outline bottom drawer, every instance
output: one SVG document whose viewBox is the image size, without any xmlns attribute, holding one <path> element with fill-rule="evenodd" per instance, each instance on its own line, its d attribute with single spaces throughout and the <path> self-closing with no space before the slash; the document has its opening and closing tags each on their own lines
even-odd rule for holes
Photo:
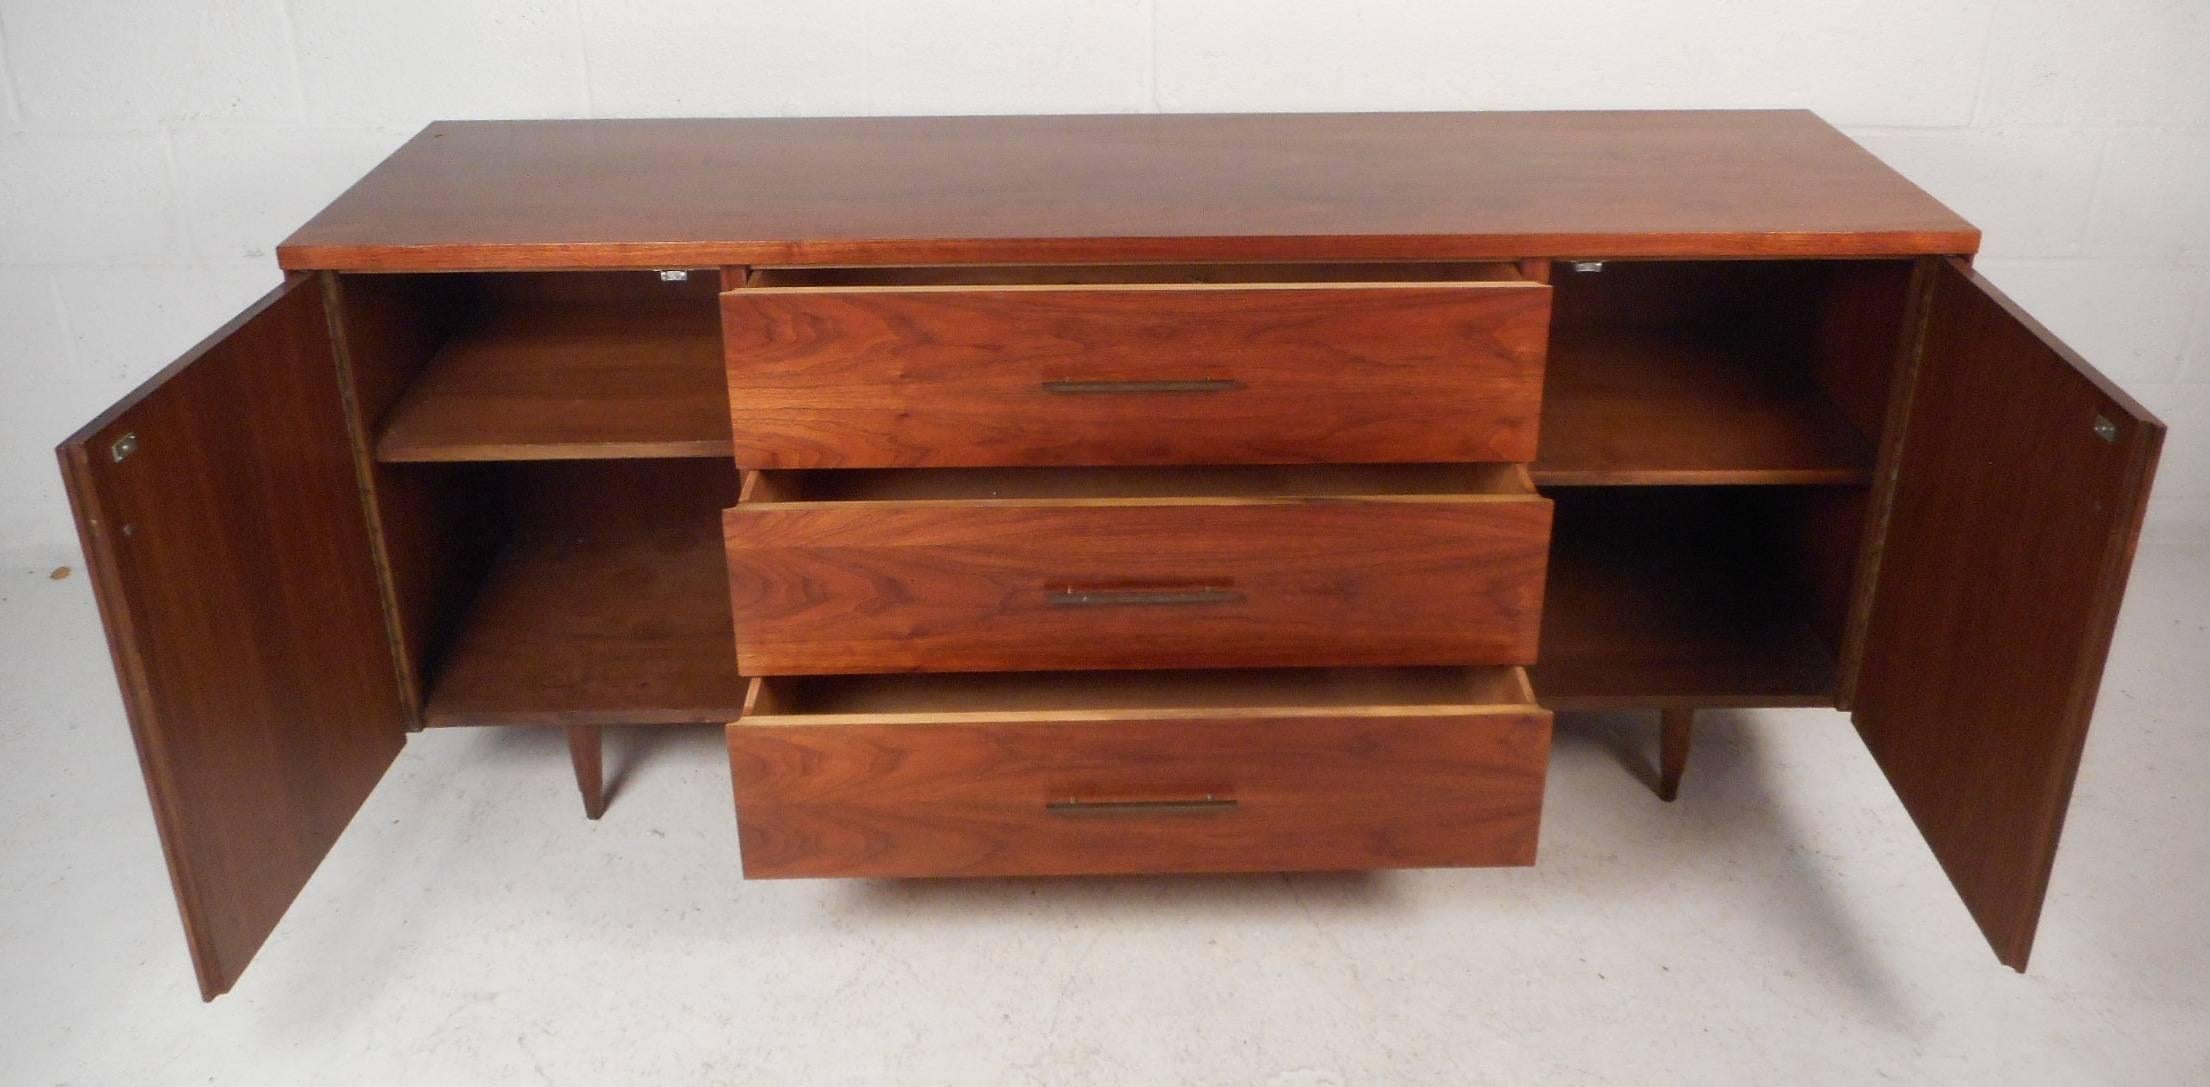
<svg viewBox="0 0 2210 1087">
<path fill-rule="evenodd" d="M 1551 725 L 1518 668 L 1407 668 L 766 678 L 754 681 L 743 719 L 727 728 L 745 873 L 748 878 L 975 876 L 1316 870 L 1531 864 L 1535 855 Z"/>
</svg>

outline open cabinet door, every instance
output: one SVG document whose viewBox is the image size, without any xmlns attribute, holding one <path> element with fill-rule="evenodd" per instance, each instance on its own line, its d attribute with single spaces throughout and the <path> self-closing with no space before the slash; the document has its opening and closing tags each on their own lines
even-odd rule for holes
<svg viewBox="0 0 2210 1087">
<path fill-rule="evenodd" d="M 1937 265 L 1856 695 L 1856 727 L 2003 963 L 2023 971 L 2027 963 L 2163 435 L 2163 426 L 1958 260 Z"/>
<path fill-rule="evenodd" d="M 297 275 L 65 443 L 59 452 L 202 993 L 208 1000 L 228 990 L 400 750 L 406 728 L 321 292 L 314 278 Z"/>
</svg>

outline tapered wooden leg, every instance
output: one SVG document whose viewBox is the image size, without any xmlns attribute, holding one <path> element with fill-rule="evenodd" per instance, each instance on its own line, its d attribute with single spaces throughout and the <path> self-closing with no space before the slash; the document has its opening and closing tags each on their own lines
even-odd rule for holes
<svg viewBox="0 0 2210 1087">
<path fill-rule="evenodd" d="M 573 767 L 587 817 L 592 820 L 600 820 L 605 808 L 601 726 L 577 725 L 567 727 L 567 735 Z"/>
<path fill-rule="evenodd" d="M 1660 777 L 1657 791 L 1662 800 L 1670 802 L 1676 799 L 1680 782 L 1690 751 L 1694 710 L 1689 708 L 1666 708 L 1661 711 L 1660 758 Z"/>
</svg>

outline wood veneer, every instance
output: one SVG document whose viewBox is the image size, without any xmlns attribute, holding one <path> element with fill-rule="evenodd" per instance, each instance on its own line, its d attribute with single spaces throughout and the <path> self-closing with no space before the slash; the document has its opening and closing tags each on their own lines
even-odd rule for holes
<svg viewBox="0 0 2210 1087">
<path fill-rule="evenodd" d="M 1976 251 L 1978 231 L 1808 111 L 1589 112 L 444 122 L 432 124 L 278 247 L 285 268 L 424 270 L 806 264 L 1058 263 L 1245 260 L 1519 259 L 1529 257 L 1914 255 Z"/>
<path fill-rule="evenodd" d="M 1036 472 L 1024 478 L 1055 491 L 1073 484 L 1105 487 L 1096 497 L 1039 497 L 1013 490 L 1021 474 L 924 470 L 872 473 L 873 477 L 932 477 L 949 489 L 942 498 L 746 501 L 725 517 L 740 668 L 751 675 L 853 672 L 1483 663 L 1518 663 L 1533 659 L 1550 517 L 1549 504 L 1531 494 L 1515 468 L 1472 493 L 1416 493 L 1439 474 L 1431 469 L 1368 471 L 1369 479 L 1408 476 L 1407 493 L 1336 494 L 1299 482 L 1299 470 Z M 1313 474 L 1322 483 L 1352 474 L 1333 467 Z M 1005 481 L 980 491 L 959 488 L 985 479 Z"/>
<path fill-rule="evenodd" d="M 60 451 L 67 481 L 203 998 L 227 992 L 400 749 L 408 722 L 384 618 L 320 284 L 296 275 L 65 442 Z"/>
<path fill-rule="evenodd" d="M 1946 262 L 1937 272 L 1867 636 L 1854 718 L 1864 740 L 2002 961 L 2022 971 L 2027 963 L 2165 427 L 1961 262 Z"/>
<path fill-rule="evenodd" d="M 1195 284 L 1173 269 L 1032 270 L 1026 282 L 972 284 L 954 272 L 911 284 L 757 285 L 817 278 L 755 274 L 754 286 L 723 295 L 730 402 L 738 463 L 761 468 L 1440 461 L 1525 461 L 1534 453 L 1550 289 L 1521 281 L 1512 270 L 1422 282 L 1420 265 L 1360 283 L 1361 269 L 1320 265 L 1279 271 L 1223 268 Z"/>
<path fill-rule="evenodd" d="M 1771 338 L 1728 330 L 1603 326 L 1558 329 L 1553 336 L 1541 424 L 1541 450 L 1530 470 L 1543 485 L 1640 484 L 1648 485 L 1865 483 L 1870 478 L 1873 447 L 1824 396 L 1810 374 L 1785 357 L 1776 358 Z"/>
<path fill-rule="evenodd" d="M 781 679 L 759 680 L 751 713 L 728 730 L 746 877 L 1013 875 L 1310 870 L 1530 863 L 1534 860 L 1550 725 L 1518 674 L 1440 670 L 1400 681 L 1372 673 L 1217 673 L 1196 678 L 1138 673 L 1052 675 L 1025 684 L 991 676 L 961 692 L 969 676 L 866 680 L 858 698 L 833 693 L 845 680 L 807 681 L 830 696 L 789 689 Z M 988 707 L 980 712 L 937 712 L 945 706 Z"/>
<path fill-rule="evenodd" d="M 1546 704 L 1556 709 L 1832 705 L 1835 667 L 1834 651 L 1819 631 L 1813 597 L 1802 588 L 1807 570 L 1790 556 L 1790 543 L 1804 508 L 1815 508 L 1819 489 L 1722 488 L 1572 488 L 1548 490 L 1557 511 L 1545 599 L 1540 658 L 1530 673 Z"/>
<path fill-rule="evenodd" d="M 466 322 L 443 339 L 382 420 L 375 456 L 384 463 L 664 457 L 728 457 L 731 450 L 719 325 L 707 272 L 679 285 L 633 274 L 493 277 L 473 290 L 439 276 L 416 288 L 470 293 Z"/>
<path fill-rule="evenodd" d="M 715 528 L 717 512 L 735 498 L 735 471 L 723 461 L 595 462 L 515 468 L 506 483 L 518 508 L 508 541 L 465 614 L 458 637 L 437 668 L 424 721 L 430 726 L 722 723 L 741 713 L 745 685 L 737 672 L 721 547 Z"/>
<path fill-rule="evenodd" d="M 1871 480 L 1876 451 L 1889 433 L 1886 413 L 1897 365 L 1908 344 L 1906 318 L 1912 262 L 1891 260 L 1737 261 L 1611 261 L 1594 271 L 1564 270 L 1558 274 L 1536 478 L 1547 485 L 1863 484 Z"/>
<path fill-rule="evenodd" d="M 372 452 L 378 427 L 445 340 L 467 321 L 468 300 L 440 277 L 344 277 L 324 273 L 325 300 L 334 316 L 335 352 L 355 438 L 355 455 L 369 512 L 371 551 L 386 601 L 389 631 L 411 721 L 420 725 L 430 668 L 454 633 L 460 603 L 473 592 L 497 548 L 503 496 L 480 471 L 469 469 L 429 471 L 416 466 L 377 463 Z"/>
<path fill-rule="evenodd" d="M 1264 638 L 1225 624 L 1204 635 L 1133 623 L 1066 632 L 1003 625 L 957 653 L 898 654 L 896 642 L 965 637 L 1022 610 L 1006 568 L 1109 558 L 1113 577 L 1053 580 L 1046 592 L 1119 606 L 1226 602 L 1252 587 L 1167 579 L 1180 558 L 1231 555 L 1293 590 L 1271 661 L 1526 658 L 1543 618 L 1541 682 L 1552 704 L 1664 707 L 1663 789 L 1677 786 L 1697 706 L 1855 703 L 1862 735 L 2004 962 L 2025 965 L 2163 428 L 1958 263 L 1978 233 L 1808 113 L 1660 113 L 442 123 L 427 130 L 281 247 L 286 266 L 324 270 L 319 289 L 293 280 L 61 450 L 203 992 L 227 989 L 389 761 L 409 723 L 567 723 L 587 812 L 604 803 L 598 732 L 611 723 L 749 718 L 731 733 L 733 768 L 754 786 L 744 848 L 775 869 L 904 872 L 1040 871 L 1201 870 L 1531 859 L 1541 775 L 1531 694 L 1485 710 L 1390 680 L 1142 681 L 1143 706 L 1115 693 L 1137 664 L 1249 663 Z M 1559 513 L 1552 554 L 1519 468 L 1306 465 L 1286 470 L 1149 470 L 1033 468 L 1052 448 L 999 423 L 1004 467 L 748 473 L 739 509 L 782 520 L 771 597 L 801 617 L 788 667 L 1111 667 L 1098 681 L 933 675 L 740 682 L 712 513 L 737 489 L 713 294 L 751 284 L 890 294 L 933 283 L 979 295 L 1033 291 L 1041 264 L 1068 285 L 1347 281 L 1369 283 L 1516 277 L 1551 285 L 1554 359 L 1537 465 Z M 1253 767 L 1253 819 L 1193 830 L 1157 809 Z M 1143 775 L 1077 780 L 1076 817 L 1136 818 L 1149 839 L 1070 832 L 1051 807 L 1067 766 L 1144 768 Z M 1288 432 L 1342 396 L 1320 388 L 1267 420 L 1277 457 L 1349 431 Z M 1488 471 L 1519 484 L 1497 507 L 1452 497 Z M 915 618 L 913 587 L 950 587 L 963 614 Z M 1419 457 L 1515 454 L 1511 436 L 1474 451 L 1442 437 Z M 1375 429 L 1428 408 L 1407 396 L 1367 420 Z M 1227 449 L 1205 425 L 1181 452 Z M 1360 460 L 1351 439 L 1310 456 Z M 1204 782 L 1150 769 L 1218 767 Z"/>
</svg>

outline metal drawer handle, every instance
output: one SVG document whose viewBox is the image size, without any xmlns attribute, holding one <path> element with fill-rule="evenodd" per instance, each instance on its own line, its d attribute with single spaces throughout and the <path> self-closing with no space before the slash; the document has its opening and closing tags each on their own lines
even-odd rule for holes
<svg viewBox="0 0 2210 1087">
<path fill-rule="evenodd" d="M 1241 390 L 1246 387 L 1243 382 L 1231 379 L 1183 379 L 1179 380 L 1046 380 L 1040 383 L 1044 392 L 1057 395 L 1105 395 L 1211 393 Z"/>
<path fill-rule="evenodd" d="M 1214 586 L 1181 588 L 1171 587 L 1101 587 L 1059 586 L 1046 590 L 1045 601 L 1053 607 L 1176 606 L 1209 605 L 1240 603 L 1247 599 L 1242 591 Z"/>
<path fill-rule="evenodd" d="M 1223 814 L 1238 808 L 1237 798 L 1207 793 L 1201 796 L 1143 799 L 1110 799 L 1069 797 L 1047 801 L 1045 807 L 1048 813 L 1065 816 L 1105 815 L 1198 814 Z"/>
</svg>

